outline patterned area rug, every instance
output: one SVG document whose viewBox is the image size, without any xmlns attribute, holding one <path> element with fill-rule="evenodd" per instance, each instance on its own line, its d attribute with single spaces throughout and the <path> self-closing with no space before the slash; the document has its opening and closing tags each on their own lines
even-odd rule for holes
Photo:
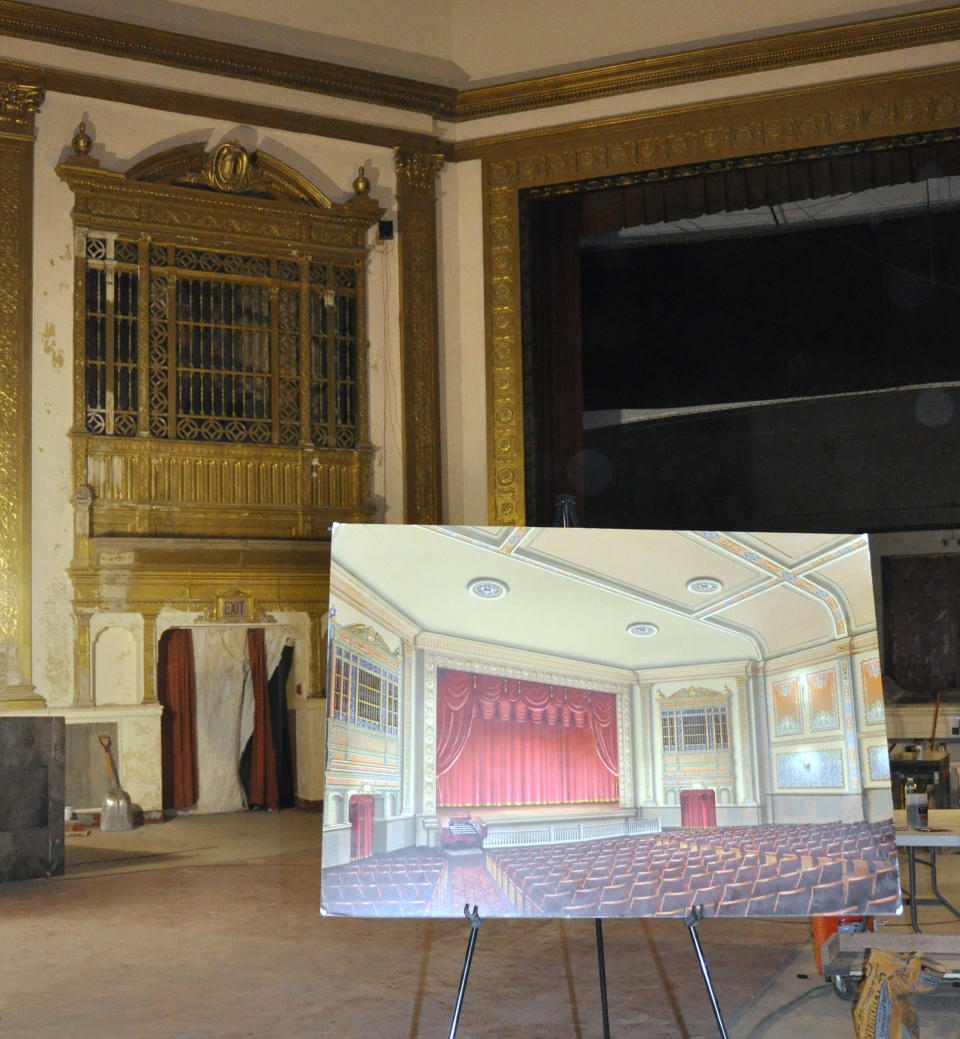
<svg viewBox="0 0 960 1039">
<path fill-rule="evenodd" d="M 481 917 L 500 916 L 513 912 L 483 865 L 462 865 L 450 863 L 449 896 L 449 909 L 452 915 L 456 915 L 466 903 L 470 902 L 471 908 L 476 905 Z"/>
</svg>

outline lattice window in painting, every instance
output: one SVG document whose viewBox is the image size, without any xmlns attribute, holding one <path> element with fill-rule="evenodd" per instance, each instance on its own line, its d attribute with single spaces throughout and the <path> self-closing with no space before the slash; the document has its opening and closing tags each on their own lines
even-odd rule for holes
<svg viewBox="0 0 960 1039">
<path fill-rule="evenodd" d="M 677 746 L 676 723 L 675 712 L 671 711 L 664 711 L 662 715 L 662 745 L 664 750 L 675 750 Z"/>
<path fill-rule="evenodd" d="M 727 706 L 669 708 L 661 710 L 662 745 L 664 750 L 690 752 L 729 749 Z"/>
<path fill-rule="evenodd" d="M 384 664 L 347 643 L 337 641 L 333 647 L 333 693 L 330 711 L 332 719 L 355 726 L 392 735 L 397 735 L 399 720 L 399 673 L 397 668 Z"/>
<path fill-rule="evenodd" d="M 359 405 L 357 269 L 353 266 L 221 249 L 205 249 L 144 239 L 136 241 L 101 232 L 86 234 L 85 333 L 85 426 L 90 434 L 112 436 L 148 435 L 164 439 L 280 445 L 308 443 L 327 448 L 353 448 L 363 441 Z M 146 281 L 146 292 L 139 292 L 140 277 Z M 141 352 L 148 371 L 140 372 Z"/>
<path fill-rule="evenodd" d="M 86 245 L 85 312 L 86 371 L 85 376 L 86 426 L 87 432 L 104 435 L 131 436 L 137 433 L 138 411 L 138 286 L 137 243 L 111 235 L 88 239 Z"/>
</svg>

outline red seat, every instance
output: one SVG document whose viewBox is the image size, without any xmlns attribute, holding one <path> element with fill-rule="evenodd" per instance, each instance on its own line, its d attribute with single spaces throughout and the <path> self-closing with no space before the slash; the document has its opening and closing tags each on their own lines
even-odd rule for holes
<svg viewBox="0 0 960 1039">
<path fill-rule="evenodd" d="M 766 894 L 755 896 L 748 899 L 747 915 L 752 916 L 767 916 L 775 914 L 776 901 L 778 893 L 772 892 Z"/>
<path fill-rule="evenodd" d="M 797 916 L 810 916 L 810 908 L 811 894 L 810 890 L 792 890 L 794 891 L 781 892 L 777 894 L 774 911 L 776 915 Z"/>
</svg>

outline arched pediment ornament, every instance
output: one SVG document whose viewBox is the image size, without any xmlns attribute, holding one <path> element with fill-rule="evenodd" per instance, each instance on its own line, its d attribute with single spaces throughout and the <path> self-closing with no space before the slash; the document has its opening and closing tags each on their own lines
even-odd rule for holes
<svg viewBox="0 0 960 1039">
<path fill-rule="evenodd" d="M 679 687 L 671 693 L 663 694 L 658 688 L 657 693 L 658 699 L 666 700 L 678 700 L 683 699 L 687 701 L 694 700 L 696 706 L 705 706 L 722 703 L 725 697 L 730 697 L 730 692 L 725 685 L 722 691 L 713 690 L 703 686 L 697 686 L 692 684 L 686 687 Z"/>
<path fill-rule="evenodd" d="M 205 151 L 202 142 L 178 146 L 143 160 L 126 172 L 126 179 L 130 181 L 202 188 L 216 192 L 298 202 L 329 210 L 334 206 L 329 198 L 304 177 L 282 161 L 260 151 L 248 152 L 239 141 L 232 140 L 209 152 Z"/>
<path fill-rule="evenodd" d="M 365 643 L 374 647 L 383 653 L 392 656 L 399 656 L 399 649 L 395 651 L 391 650 L 381 635 L 373 627 L 360 623 L 347 626 L 342 630 L 356 640 Z"/>
</svg>

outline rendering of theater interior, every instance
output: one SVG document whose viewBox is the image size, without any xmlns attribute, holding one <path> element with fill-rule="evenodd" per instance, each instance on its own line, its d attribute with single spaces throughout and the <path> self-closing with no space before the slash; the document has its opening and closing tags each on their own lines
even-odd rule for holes
<svg viewBox="0 0 960 1039">
<path fill-rule="evenodd" d="M 358 916 L 459 916 L 467 903 L 484 916 L 684 916 L 696 905 L 708 916 L 898 913 L 900 893 L 869 548 L 866 536 L 702 531 L 387 526 L 357 525 L 335 527 L 328 633 L 329 676 L 322 884 L 322 912 Z"/>
</svg>

